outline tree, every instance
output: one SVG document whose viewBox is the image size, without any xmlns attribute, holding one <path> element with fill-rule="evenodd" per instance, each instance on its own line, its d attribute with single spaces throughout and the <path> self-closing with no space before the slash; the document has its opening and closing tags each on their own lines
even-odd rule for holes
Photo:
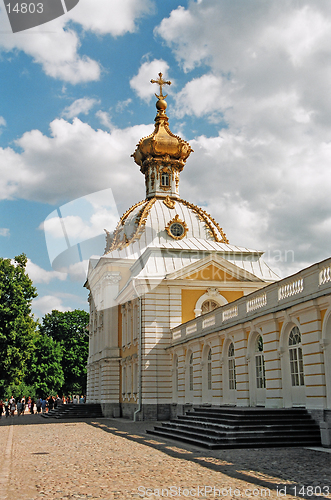
<svg viewBox="0 0 331 500">
<path fill-rule="evenodd" d="M 57 342 L 52 338 L 47 335 L 39 333 L 35 341 L 35 349 L 31 358 L 29 371 L 26 377 L 26 381 L 29 386 L 33 386 L 34 390 L 37 395 L 46 397 L 51 394 L 54 395 L 58 394 L 64 383 L 64 375 L 62 366 L 63 352 L 61 343 Z"/>
<path fill-rule="evenodd" d="M 23 254 L 15 257 L 13 262 L 9 259 L 0 258 L 0 343 L 1 383 L 3 387 L 11 384 L 18 385 L 22 383 L 27 372 L 29 363 L 34 349 L 34 342 L 36 335 L 36 329 L 37 323 L 34 319 L 31 310 L 32 299 L 37 296 L 36 289 L 26 272 L 27 257 Z"/>
<path fill-rule="evenodd" d="M 62 365 L 64 376 L 64 383 L 62 387 L 62 392 L 66 394 L 77 393 L 82 393 L 86 391 L 86 367 L 88 355 L 89 338 L 86 329 L 89 319 L 89 314 L 82 310 L 78 310 L 63 312 L 53 310 L 51 314 L 46 314 L 42 319 L 42 323 L 40 327 L 41 334 L 46 335 L 61 344 L 63 352 Z"/>
</svg>

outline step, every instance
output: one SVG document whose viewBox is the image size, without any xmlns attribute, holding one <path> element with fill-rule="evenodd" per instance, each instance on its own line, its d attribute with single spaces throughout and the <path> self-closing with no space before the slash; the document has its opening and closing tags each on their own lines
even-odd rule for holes
<svg viewBox="0 0 331 500">
<path fill-rule="evenodd" d="M 203 416 L 196 416 L 192 414 L 188 414 L 190 415 L 179 416 L 178 419 L 187 421 L 202 422 L 212 422 L 216 424 L 236 426 L 241 425 L 253 426 L 264 425 L 290 425 L 298 423 L 298 418 L 288 419 L 275 419 L 265 420 L 243 419 L 230 419 L 226 418 L 218 419 L 213 417 Z M 305 425 L 309 425 L 314 422 L 311 418 L 306 419 L 300 419 L 300 423 L 304 423 Z"/>
<path fill-rule="evenodd" d="M 198 429 L 207 432 L 247 432 L 256 433 L 260 432 L 269 433 L 274 433 L 276 434 L 281 432 L 285 434 L 303 432 L 315 433 L 319 434 L 320 430 L 318 424 L 313 424 L 308 426 L 303 424 L 298 424 L 295 426 L 283 426 L 279 425 L 271 426 L 262 426 L 258 427 L 252 426 L 227 426 L 211 423 L 204 423 L 202 426 L 200 423 L 192 422 L 188 423 L 174 420 L 172 420 L 161 425 L 168 427 L 168 426 L 172 427 L 194 429 Z"/>
<path fill-rule="evenodd" d="M 228 408 L 208 408 L 194 407 L 192 410 L 174 420 L 163 423 L 161 427 L 157 427 L 153 430 L 149 430 L 148 433 L 209 447 L 224 447 L 228 448 L 235 447 L 267 447 L 320 445 L 320 432 L 319 427 L 305 409 L 286 409 Z"/>
<path fill-rule="evenodd" d="M 58 408 L 51 410 L 47 413 L 40 414 L 44 418 L 54 418 L 58 419 L 75 418 L 100 418 L 103 416 L 100 404 L 91 404 L 87 403 L 82 405 L 76 404 L 60 405 Z"/>
<path fill-rule="evenodd" d="M 162 438 L 166 438 L 175 440 L 176 442 L 180 441 L 188 443 L 197 446 L 210 449 L 220 449 L 249 448 L 259 448 L 290 447 L 294 447 L 309 446 L 316 445 L 316 442 L 309 442 L 302 444 L 302 442 L 298 443 L 288 443 L 287 441 L 279 440 L 272 444 L 265 442 L 261 443 L 257 443 L 253 442 L 251 443 L 236 441 L 238 442 L 224 443 L 214 443 L 206 442 L 206 440 L 200 439 L 194 438 L 196 437 L 183 436 L 179 439 L 177 434 L 171 433 L 167 433 L 157 430 L 148 430 L 148 434 L 154 435 Z"/>
</svg>

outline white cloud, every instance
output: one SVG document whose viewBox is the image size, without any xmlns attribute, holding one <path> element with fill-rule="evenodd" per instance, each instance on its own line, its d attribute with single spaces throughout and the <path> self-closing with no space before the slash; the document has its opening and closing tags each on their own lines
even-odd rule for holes
<svg viewBox="0 0 331 500">
<path fill-rule="evenodd" d="M 164 79 L 168 79 L 168 73 L 169 67 L 168 63 L 161 59 L 155 59 L 152 61 L 144 62 L 140 67 L 137 75 L 133 77 L 130 81 L 130 85 L 132 89 L 136 92 L 139 97 L 148 103 L 155 94 L 159 94 L 159 86 L 155 85 L 151 85 L 150 80 L 153 79 L 158 79 L 158 75 L 160 72 L 164 74 Z M 167 86 L 163 93 L 164 95 L 168 93 L 169 86 Z"/>
<path fill-rule="evenodd" d="M 50 281 L 54 279 L 58 279 L 62 281 L 66 280 L 67 276 L 67 273 L 62 273 L 55 271 L 47 271 L 42 268 L 36 264 L 34 264 L 29 258 L 26 267 L 27 272 L 30 278 L 35 284 L 42 283 L 50 283 Z"/>
<path fill-rule="evenodd" d="M 196 78 L 187 83 L 185 87 L 176 95 L 175 99 L 177 108 L 176 114 L 180 119 L 186 115 L 193 115 L 200 117 L 206 115 L 214 120 L 218 112 L 227 108 L 232 103 L 224 91 L 222 77 L 218 77 L 212 74 L 206 74 L 199 78 Z"/>
<path fill-rule="evenodd" d="M 98 0 L 97 4 L 95 0 L 83 0 L 75 8 L 70 11 L 69 18 L 82 25 L 84 29 L 100 34 L 110 34 L 116 37 L 122 35 L 136 31 L 137 27 L 136 22 L 139 18 L 152 13 L 154 9 L 154 1 L 150 0 L 119 0 Z"/>
<path fill-rule="evenodd" d="M 87 124 L 75 117 L 72 124 L 63 119 L 56 119 L 50 125 L 50 137 L 43 134 L 38 130 L 27 132 L 17 141 L 17 145 L 22 149 L 21 153 L 14 152 L 11 148 L 0 149 L 0 198 L 6 199 L 16 196 L 26 199 L 51 203 L 59 203 L 69 200 L 107 188 L 111 188 L 121 211 L 134 199 L 143 199 L 145 195 L 143 177 L 130 155 L 134 150 L 139 139 L 149 134 L 153 129 L 153 125 L 141 125 L 120 129 L 112 129 L 111 133 L 101 130 L 95 130 Z"/>
<path fill-rule="evenodd" d="M 90 98 L 88 98 L 84 97 L 86 98 L 81 98 L 74 101 L 71 105 L 67 107 L 63 110 L 62 114 L 65 118 L 70 119 L 76 117 L 80 114 L 85 114 L 86 116 L 89 112 L 95 105 L 100 103 L 100 101 L 96 99 Z"/>
<path fill-rule="evenodd" d="M 132 100 L 133 99 L 129 98 L 123 101 L 118 102 L 116 106 L 116 111 L 121 113 L 122 112 L 128 108 L 132 102 Z"/>
<path fill-rule="evenodd" d="M 10 231 L 9 228 L 0 228 L 0 236 L 7 237 L 10 235 Z"/>
<path fill-rule="evenodd" d="M 309 263 L 327 257 L 331 244 L 331 235 L 328 230 L 331 211 L 330 191 L 331 133 L 331 71 L 328 62 L 331 56 L 331 5 L 324 1 L 311 3 L 282 0 L 278 2 L 264 2 L 257 0 L 241 3 L 222 0 L 208 0 L 201 2 L 190 2 L 187 8 L 179 7 L 154 30 L 168 44 L 183 69 L 188 73 L 199 66 L 199 76 L 193 75 L 176 97 L 176 115 L 182 119 L 189 115 L 216 123 L 222 119 L 222 129 L 213 137 L 196 137 L 191 143 L 194 150 L 181 176 L 181 194 L 206 206 L 221 223 L 231 242 L 252 247 L 268 248 L 270 262 L 281 255 L 277 263 L 282 272 L 292 272 Z M 289 250 L 294 252 L 294 262 L 289 262 L 285 255 Z"/>
<path fill-rule="evenodd" d="M 32 28 L 25 32 L 18 33 L 13 36 L 7 35 L 12 31 L 4 8 L 0 10 L 0 51 L 12 52 L 17 50 L 22 51 L 32 57 L 33 61 L 41 65 L 44 71 L 48 76 L 74 84 L 98 80 L 100 76 L 100 64 L 87 56 L 79 54 L 80 40 L 77 33 L 66 25 L 71 21 L 80 24 L 84 30 L 104 35 L 109 34 L 113 36 L 118 36 L 136 31 L 136 21 L 143 16 L 152 13 L 154 2 L 150 0 L 123 0 L 119 2 L 115 0 L 98 0 L 97 5 L 95 0 L 84 0 L 68 13 L 46 24 Z"/>
<path fill-rule="evenodd" d="M 52 310 L 57 310 L 61 312 L 72 311 L 72 308 L 67 306 L 63 305 L 63 301 L 60 297 L 52 295 L 44 295 L 46 296 L 38 297 L 33 300 L 33 312 L 39 317 L 41 317 L 48 313 L 52 313 Z"/>
<path fill-rule="evenodd" d="M 106 127 L 107 127 L 110 131 L 113 127 L 110 115 L 109 113 L 100 110 L 96 112 L 96 115 L 100 121 L 100 123 Z"/>
<path fill-rule="evenodd" d="M 19 33 L 12 36 L 7 36 L 10 29 L 9 22 L 3 10 L 0 13 L 0 28 L 2 32 L 0 35 L 0 50 L 8 52 L 17 50 L 24 51 L 27 55 L 31 56 L 36 63 L 41 64 L 45 73 L 49 76 L 75 84 L 82 82 L 98 80 L 100 76 L 100 68 L 99 63 L 84 55 L 80 56 L 78 53 L 80 42 L 77 33 L 70 29 L 65 28 L 65 24 L 67 20 L 65 16 L 56 19 L 47 25 L 50 31 L 45 30 L 44 25 L 38 27 L 32 28 L 26 32 Z"/>
</svg>

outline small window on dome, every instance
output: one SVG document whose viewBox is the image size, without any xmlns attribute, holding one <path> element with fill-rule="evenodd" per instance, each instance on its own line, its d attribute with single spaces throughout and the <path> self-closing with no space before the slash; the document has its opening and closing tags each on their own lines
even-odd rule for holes
<svg viewBox="0 0 331 500">
<path fill-rule="evenodd" d="M 167 172 L 162 172 L 161 179 L 161 186 L 164 187 L 168 187 L 170 186 L 170 182 L 169 173 Z"/>
<path fill-rule="evenodd" d="M 185 230 L 182 224 L 178 223 L 173 223 L 172 225 L 171 223 L 170 229 L 171 235 L 176 238 L 181 238 L 183 235 Z"/>
</svg>

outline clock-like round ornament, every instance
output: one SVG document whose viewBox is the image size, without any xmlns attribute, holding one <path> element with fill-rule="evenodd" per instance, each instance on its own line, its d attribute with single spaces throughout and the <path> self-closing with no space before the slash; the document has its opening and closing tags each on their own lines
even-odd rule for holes
<svg viewBox="0 0 331 500">
<path fill-rule="evenodd" d="M 171 220 L 165 228 L 169 236 L 170 236 L 174 239 L 178 240 L 183 238 L 186 234 L 188 232 L 188 228 L 185 222 L 179 219 L 178 213 L 173 220 Z"/>
</svg>

